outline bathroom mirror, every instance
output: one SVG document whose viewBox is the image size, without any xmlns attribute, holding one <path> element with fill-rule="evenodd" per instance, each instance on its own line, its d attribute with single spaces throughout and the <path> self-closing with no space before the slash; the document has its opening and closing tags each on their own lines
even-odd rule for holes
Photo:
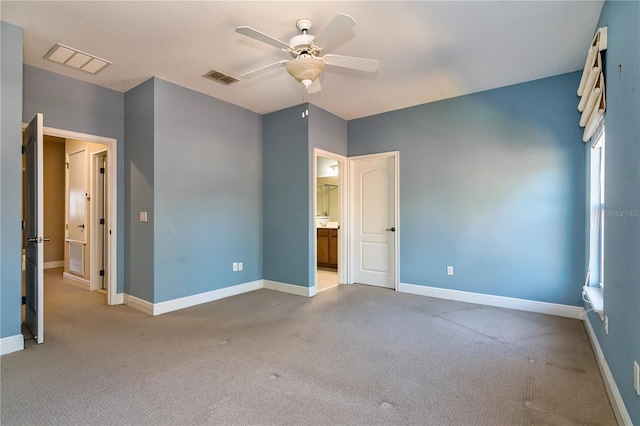
<svg viewBox="0 0 640 426">
<path fill-rule="evenodd" d="M 338 185 L 339 181 L 338 176 L 338 166 L 337 161 L 322 157 L 317 157 L 316 200 L 316 215 L 318 220 L 335 222 L 339 221 L 339 214 Z"/>
</svg>

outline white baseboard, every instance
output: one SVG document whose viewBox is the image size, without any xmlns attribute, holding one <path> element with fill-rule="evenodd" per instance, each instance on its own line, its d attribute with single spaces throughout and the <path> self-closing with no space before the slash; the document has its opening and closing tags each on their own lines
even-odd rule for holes
<svg viewBox="0 0 640 426">
<path fill-rule="evenodd" d="M 311 298 L 317 294 L 317 286 L 306 287 L 266 280 L 257 280 L 245 283 L 177 299 L 156 303 L 155 304 L 128 294 L 122 294 L 122 303 L 141 311 L 150 315 L 158 315 L 202 304 L 248 292 L 254 291 L 263 288 Z"/>
<path fill-rule="evenodd" d="M 621 425 L 632 426 L 633 424 L 630 417 L 611 371 L 605 358 L 596 335 L 588 317 L 584 317 L 584 324 L 592 345 L 597 361 L 605 386 L 608 395 L 615 415 L 618 423 Z"/>
<path fill-rule="evenodd" d="M 153 315 L 158 315 L 198 305 L 256 290 L 263 288 L 262 280 L 258 280 L 251 282 L 245 283 L 194 295 L 153 304 Z"/>
<path fill-rule="evenodd" d="M 115 305 L 124 304 L 124 293 L 116 293 L 114 297 L 113 297 L 111 301 L 111 305 Z"/>
<path fill-rule="evenodd" d="M 310 297 L 314 296 L 317 292 L 317 287 L 306 287 L 295 285 L 279 282 L 267 280 L 263 280 L 263 288 L 278 291 L 292 294 L 301 296 Z"/>
<path fill-rule="evenodd" d="M 17 334 L 19 335 L 10 336 L 0 339 L 0 355 L 3 355 L 18 351 L 24 350 L 24 336 L 21 334 Z"/>
<path fill-rule="evenodd" d="M 90 290 L 90 281 L 83 278 L 79 276 L 65 272 L 63 274 L 63 278 L 71 280 L 73 284 L 77 285 L 87 290 Z"/>
<path fill-rule="evenodd" d="M 535 301 L 508 297 L 491 295 L 455 290 L 409 284 L 404 283 L 400 283 L 397 290 L 401 292 L 425 296 L 471 303 L 525 311 L 552 315 L 576 319 L 581 319 L 585 309 L 582 307 Z"/>
<path fill-rule="evenodd" d="M 45 269 L 49 269 L 60 268 L 64 267 L 64 260 L 61 260 L 57 261 L 43 262 L 43 268 Z"/>
<path fill-rule="evenodd" d="M 143 312 L 149 315 L 153 315 L 154 308 L 153 303 L 147 301 L 128 294 L 123 294 L 123 300 L 124 304 L 138 310 Z"/>
</svg>

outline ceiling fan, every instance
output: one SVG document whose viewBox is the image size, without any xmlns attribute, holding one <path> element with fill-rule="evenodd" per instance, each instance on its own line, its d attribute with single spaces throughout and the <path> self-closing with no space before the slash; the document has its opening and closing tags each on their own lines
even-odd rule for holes
<svg viewBox="0 0 640 426">
<path fill-rule="evenodd" d="M 321 88 L 318 78 L 323 71 L 326 65 L 352 69 L 367 72 L 375 72 L 378 68 L 379 62 L 375 60 L 348 56 L 329 54 L 320 55 L 325 49 L 342 40 L 357 22 L 350 16 L 345 14 L 338 14 L 315 36 L 308 33 L 312 26 L 312 20 L 305 18 L 299 19 L 295 24 L 301 33 L 291 38 L 288 43 L 247 26 L 236 27 L 236 32 L 259 41 L 270 45 L 290 54 L 294 58 L 289 60 L 282 60 L 242 74 L 240 78 L 251 79 L 273 69 L 285 66 L 288 73 L 304 86 L 308 93 L 320 92 Z"/>
</svg>

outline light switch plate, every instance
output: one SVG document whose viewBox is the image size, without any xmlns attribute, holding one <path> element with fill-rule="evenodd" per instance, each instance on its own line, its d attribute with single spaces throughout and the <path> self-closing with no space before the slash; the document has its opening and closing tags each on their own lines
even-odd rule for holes
<svg viewBox="0 0 640 426">
<path fill-rule="evenodd" d="M 243 271 L 243 262 L 238 262 L 238 271 Z"/>
<path fill-rule="evenodd" d="M 453 270 L 453 266 L 447 266 L 447 275 L 453 276 L 452 275 L 454 274 Z"/>
</svg>

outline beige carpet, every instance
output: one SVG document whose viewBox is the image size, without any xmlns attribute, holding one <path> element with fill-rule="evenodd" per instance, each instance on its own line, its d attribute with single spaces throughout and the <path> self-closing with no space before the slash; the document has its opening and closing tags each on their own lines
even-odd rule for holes
<svg viewBox="0 0 640 426">
<path fill-rule="evenodd" d="M 1 424 L 8 425 L 80 424 L 89 425 L 118 424 L 285 424 L 558 425 L 615 425 L 615 420 L 582 322 L 575 320 L 402 294 L 379 288 L 356 285 L 335 287 L 310 298 L 262 290 L 152 318 L 126 306 L 106 307 L 104 294 L 82 290 L 49 273 L 47 271 L 45 345 L 28 344 L 26 350 L 1 357 Z"/>
</svg>

